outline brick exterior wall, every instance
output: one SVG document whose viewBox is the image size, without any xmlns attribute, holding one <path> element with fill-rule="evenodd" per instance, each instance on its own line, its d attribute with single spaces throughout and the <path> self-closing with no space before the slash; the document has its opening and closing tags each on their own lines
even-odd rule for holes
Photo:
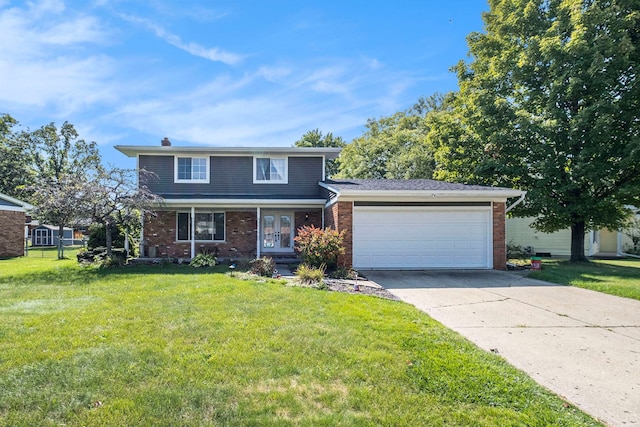
<svg viewBox="0 0 640 427">
<path fill-rule="evenodd" d="M 217 256 L 224 258 L 255 258 L 257 242 L 257 211 L 225 211 L 225 242 L 196 242 L 196 253 L 207 251 L 214 254 L 217 249 Z M 176 211 L 158 211 L 156 217 L 146 217 L 144 225 L 144 238 L 146 243 L 144 256 L 150 256 L 149 247 L 155 247 L 156 257 L 191 258 L 191 242 L 176 242 L 177 231 Z M 294 225 L 296 229 L 296 235 L 299 227 L 306 225 L 322 226 L 322 209 L 312 209 L 310 210 L 298 211 L 294 212 Z"/>
<path fill-rule="evenodd" d="M 25 213 L 23 212 L 0 210 L 0 258 L 23 256 L 24 254 Z"/>
<path fill-rule="evenodd" d="M 300 227 L 313 225 L 318 228 L 322 228 L 322 209 L 314 209 L 316 210 L 297 211 L 295 212 L 294 223 L 296 230 L 296 234 L 297 236 L 297 231 Z"/>
<path fill-rule="evenodd" d="M 507 255 L 506 244 L 506 234 L 505 229 L 506 225 L 505 202 L 493 202 L 493 209 L 493 269 L 498 270 L 506 270 Z"/>
<path fill-rule="evenodd" d="M 225 258 L 254 258 L 256 254 L 257 236 L 257 223 L 255 211 L 226 211 L 225 216 L 225 242 L 195 242 L 196 253 L 207 251 L 214 254 L 217 249 L 217 256 Z M 155 217 L 145 218 L 144 227 L 144 238 L 146 243 L 144 256 L 150 256 L 149 248 L 156 247 L 156 257 L 191 258 L 191 242 L 176 242 L 177 232 L 176 211 L 158 211 Z"/>
<path fill-rule="evenodd" d="M 340 267 L 351 268 L 353 261 L 353 202 L 338 202 L 325 209 L 325 225 L 339 231 L 345 230 L 343 245 L 346 252 L 338 257 L 338 264 Z"/>
</svg>

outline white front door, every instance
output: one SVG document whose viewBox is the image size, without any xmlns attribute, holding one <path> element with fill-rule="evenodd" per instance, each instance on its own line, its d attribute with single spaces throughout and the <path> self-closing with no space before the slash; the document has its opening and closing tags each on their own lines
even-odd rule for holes
<svg viewBox="0 0 640 427">
<path fill-rule="evenodd" d="M 292 212 L 270 212 L 268 211 L 262 214 L 261 225 L 261 246 L 262 244 L 261 252 L 270 253 L 291 253 L 294 249 L 293 232 L 294 228 L 293 219 L 294 217 Z"/>
</svg>

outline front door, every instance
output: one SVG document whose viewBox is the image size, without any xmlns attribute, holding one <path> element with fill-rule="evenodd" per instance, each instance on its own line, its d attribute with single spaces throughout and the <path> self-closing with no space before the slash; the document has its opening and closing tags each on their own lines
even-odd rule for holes
<svg viewBox="0 0 640 427">
<path fill-rule="evenodd" d="M 270 253 L 292 253 L 294 249 L 293 232 L 294 228 L 293 219 L 294 217 L 292 212 L 265 212 L 262 216 L 261 226 L 262 236 L 262 247 L 261 252 Z"/>
</svg>

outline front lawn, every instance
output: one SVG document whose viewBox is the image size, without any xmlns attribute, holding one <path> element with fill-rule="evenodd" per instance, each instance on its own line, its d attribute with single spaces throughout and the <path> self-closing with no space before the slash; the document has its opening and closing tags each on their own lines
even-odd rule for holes
<svg viewBox="0 0 640 427">
<path fill-rule="evenodd" d="M 79 267 L 74 260 L 59 261 L 35 256 L 0 262 L 0 425 L 23 426 L 46 425 L 90 426 L 188 425 L 409 425 L 532 425 L 598 425 L 594 420 L 549 392 L 493 354 L 482 351 L 408 304 L 373 297 L 289 287 L 280 282 L 243 281 L 227 276 L 224 268 L 212 271 L 170 265 L 99 270 Z"/>
<path fill-rule="evenodd" d="M 580 287 L 619 296 L 640 300 L 640 259 L 598 260 L 582 263 L 571 263 L 566 260 L 555 260 L 543 259 L 542 271 L 532 271 L 529 277 L 556 283 Z"/>
</svg>

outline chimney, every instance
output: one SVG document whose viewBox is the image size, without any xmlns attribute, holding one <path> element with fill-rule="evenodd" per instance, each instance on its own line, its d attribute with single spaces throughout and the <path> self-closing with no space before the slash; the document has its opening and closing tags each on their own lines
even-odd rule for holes
<svg viewBox="0 0 640 427">
<path fill-rule="evenodd" d="M 161 145 L 164 146 L 171 146 L 171 142 L 167 137 L 163 137 L 165 138 L 161 140 Z"/>
</svg>

